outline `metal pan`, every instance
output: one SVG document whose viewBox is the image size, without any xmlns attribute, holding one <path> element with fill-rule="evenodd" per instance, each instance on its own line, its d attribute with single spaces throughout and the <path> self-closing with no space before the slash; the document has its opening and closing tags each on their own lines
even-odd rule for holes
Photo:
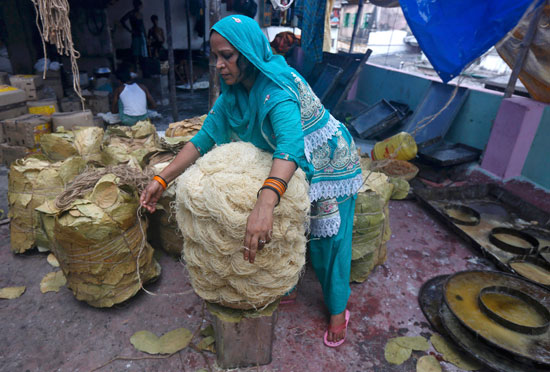
<svg viewBox="0 0 550 372">
<path fill-rule="evenodd" d="M 443 207 L 443 211 L 448 218 L 455 223 L 461 225 L 474 226 L 480 223 L 480 213 L 474 209 L 461 204 L 449 204 Z"/>
<path fill-rule="evenodd" d="M 525 256 L 512 259 L 508 262 L 508 265 L 513 272 L 533 282 L 546 288 L 550 289 L 550 264 L 543 260 L 535 256 Z"/>
<path fill-rule="evenodd" d="M 539 244 L 538 240 L 529 234 L 515 229 L 507 228 L 503 227 L 499 227 L 491 230 L 489 237 L 491 243 L 499 248 L 511 253 L 523 255 L 528 255 L 536 253 L 538 248 Z M 524 247 L 517 245 L 512 244 L 501 239 L 498 235 L 507 235 L 515 238 L 525 242 L 530 246 Z"/>
<path fill-rule="evenodd" d="M 549 264 L 550 264 L 550 246 L 546 247 L 544 247 L 539 249 L 539 255 L 543 260 Z"/>
<path fill-rule="evenodd" d="M 474 333 L 485 342 L 509 353 L 550 367 L 550 329 L 539 335 L 521 333 L 505 327 L 488 317 L 480 308 L 478 304 L 478 295 L 484 288 L 496 286 L 511 288 L 524 293 L 540 303 L 550 311 L 550 291 L 518 276 L 494 271 L 464 271 L 451 275 L 446 281 L 444 287 L 444 302 L 462 325 Z"/>
<path fill-rule="evenodd" d="M 457 345 L 473 357 L 483 364 L 498 372 L 548 372 L 548 366 L 538 365 L 529 360 L 515 357 L 508 353 L 485 342 L 477 336 L 477 334 L 464 327 L 444 303 L 440 310 L 440 318 L 447 334 Z"/>
<path fill-rule="evenodd" d="M 441 334 L 445 334 L 445 330 L 442 323 L 439 312 L 443 301 L 443 286 L 449 275 L 440 275 L 430 279 L 423 284 L 419 292 L 418 299 L 419 305 L 424 315 L 434 330 Z"/>
<path fill-rule="evenodd" d="M 535 335 L 543 334 L 548 330 L 550 323 L 550 311 L 539 302 L 522 292 L 509 287 L 497 286 L 483 288 L 479 293 L 478 298 L 478 303 L 481 310 L 490 318 L 507 328 L 518 332 Z M 529 319 L 532 325 L 527 325 Z M 521 320 L 517 315 L 521 315 Z M 532 316 L 524 316 L 528 314 Z"/>
</svg>

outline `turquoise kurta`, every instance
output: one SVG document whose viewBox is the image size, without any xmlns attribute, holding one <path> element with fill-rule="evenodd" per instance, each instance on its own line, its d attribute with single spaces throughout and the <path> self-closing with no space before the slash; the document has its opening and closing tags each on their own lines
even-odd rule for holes
<svg viewBox="0 0 550 372">
<path fill-rule="evenodd" d="M 353 140 L 347 129 L 326 111 L 307 83 L 295 70 L 288 66 L 282 57 L 273 55 L 267 40 L 255 21 L 245 16 L 236 15 L 224 18 L 214 25 L 213 30 L 218 32 L 226 39 L 260 71 L 249 94 L 241 84 L 226 86 L 222 80 L 222 93 L 207 117 L 201 130 L 191 141 L 202 155 L 207 152 L 216 144 L 223 144 L 235 140 L 250 142 L 261 149 L 273 153 L 273 157 L 295 162 L 306 174 L 310 183 L 310 199 L 312 203 L 310 234 L 311 261 L 322 285 L 325 301 L 331 314 L 339 314 L 345 310 L 350 291 L 349 280 L 351 261 L 351 242 L 355 196 L 362 183 L 359 159 Z"/>
</svg>

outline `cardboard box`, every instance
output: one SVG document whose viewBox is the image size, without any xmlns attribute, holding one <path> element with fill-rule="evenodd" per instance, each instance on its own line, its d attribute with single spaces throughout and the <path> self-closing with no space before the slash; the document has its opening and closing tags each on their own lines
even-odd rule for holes
<svg viewBox="0 0 550 372">
<path fill-rule="evenodd" d="M 80 99 L 75 97 L 65 97 L 60 100 L 61 111 L 64 112 L 71 112 L 78 111 L 82 110 L 82 105 Z"/>
<path fill-rule="evenodd" d="M 10 84 L 9 79 L 9 74 L 6 72 L 0 71 L 0 85 L 8 85 Z"/>
<path fill-rule="evenodd" d="M 46 133 L 51 133 L 52 129 L 51 120 L 48 116 L 32 114 L 27 114 L 19 117 L 5 120 L 1 122 L 3 137 L 7 144 L 13 146 L 23 146 L 28 148 L 32 148 L 39 145 L 41 136 Z"/>
<path fill-rule="evenodd" d="M 99 113 L 103 113 L 110 112 L 109 97 L 109 92 L 103 91 L 94 91 L 92 95 L 85 96 L 86 102 L 85 101 L 86 107 L 90 109 L 95 116 Z"/>
<path fill-rule="evenodd" d="M 25 91 L 27 95 L 27 100 L 37 100 L 43 98 L 43 81 L 42 76 L 38 75 L 15 75 L 10 77 L 10 85 Z"/>
<path fill-rule="evenodd" d="M 2 164 L 9 168 L 12 162 L 18 159 L 23 158 L 28 155 L 37 153 L 41 153 L 40 147 L 29 148 L 22 146 L 13 146 L 3 143 L 0 146 L 0 152 L 1 156 L 0 156 Z"/>
<path fill-rule="evenodd" d="M 64 96 L 64 91 L 61 79 L 47 79 L 45 80 L 44 81 L 44 91 L 50 90 L 54 92 L 57 98 L 58 99 L 62 99 Z"/>
<path fill-rule="evenodd" d="M 41 75 L 14 75 L 10 77 L 10 85 L 18 88 L 24 90 L 36 90 L 43 86 L 43 80 Z"/>
<path fill-rule="evenodd" d="M 48 69 L 46 72 L 46 76 L 44 80 L 56 79 L 60 80 L 61 78 L 61 71 L 60 69 L 56 70 Z M 43 77 L 43 73 L 41 72 L 37 74 Z"/>
<path fill-rule="evenodd" d="M 27 102 L 28 113 L 33 114 L 41 115 L 45 115 L 49 116 L 56 112 L 59 112 L 59 108 L 56 99 L 42 99 L 44 100 L 32 101 Z"/>
<path fill-rule="evenodd" d="M 11 86 L 4 85 L 0 85 L 0 120 L 16 117 L 20 116 L 27 113 L 26 100 L 26 94 L 24 91 Z"/>
<path fill-rule="evenodd" d="M 38 89 L 29 90 L 25 90 L 27 98 L 27 100 L 40 100 L 44 98 L 45 98 L 45 93 L 44 86 L 43 86 Z"/>
<path fill-rule="evenodd" d="M 51 115 L 54 133 L 59 127 L 63 127 L 66 130 L 70 130 L 75 127 L 82 126 L 96 126 L 92 112 L 89 109 L 84 111 L 67 112 L 55 113 Z"/>
</svg>

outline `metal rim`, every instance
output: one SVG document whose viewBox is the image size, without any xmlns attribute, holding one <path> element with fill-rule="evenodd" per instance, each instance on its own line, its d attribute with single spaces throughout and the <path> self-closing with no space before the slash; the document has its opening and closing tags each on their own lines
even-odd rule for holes
<svg viewBox="0 0 550 372">
<path fill-rule="evenodd" d="M 544 260 L 546 263 L 550 264 L 550 246 L 548 246 L 539 249 L 539 255 L 543 261 Z"/>
<path fill-rule="evenodd" d="M 490 242 L 497 247 L 508 252 L 517 254 L 526 255 L 536 253 L 539 244 L 538 240 L 529 234 L 521 231 L 509 228 L 502 227 L 498 227 L 491 230 L 489 237 Z M 524 248 L 509 244 L 495 237 L 496 234 L 504 234 L 514 236 L 519 238 L 525 241 L 531 245 L 529 248 Z"/>
<path fill-rule="evenodd" d="M 473 332 L 463 325 L 452 313 L 446 304 L 442 303 L 440 311 L 440 316 L 447 335 L 469 355 L 481 362 L 483 364 L 498 372 L 508 372 L 512 371 L 521 372 L 547 372 L 547 367 L 540 366 L 530 360 L 509 353 L 486 343 Z"/>
<path fill-rule="evenodd" d="M 445 282 L 443 289 L 443 303 L 448 307 L 452 314 L 461 325 L 489 344 L 497 348 L 501 349 L 518 357 L 527 359 L 546 366 L 550 365 L 550 361 L 546 361 L 549 359 L 542 360 L 539 358 L 533 358 L 529 355 L 524 354 L 512 348 L 503 347 L 503 346 L 483 335 L 477 330 L 473 328 L 463 319 L 455 313 L 447 298 L 447 290 L 449 283 L 460 275 L 477 274 L 490 274 L 510 278 L 518 282 L 522 282 L 531 287 L 531 290 L 542 291 L 548 292 L 548 290 L 535 283 L 513 274 L 510 274 L 498 271 L 466 270 L 451 275 Z M 541 337 L 537 335 L 523 335 L 523 337 Z"/>
<path fill-rule="evenodd" d="M 439 309 L 443 301 L 443 288 L 445 281 L 450 276 L 446 274 L 433 277 L 424 283 L 419 290 L 418 299 L 420 308 L 426 318 L 434 330 L 440 333 L 444 333 L 443 326 L 439 314 Z M 438 290 L 439 302 L 436 307 L 438 310 L 434 311 L 426 304 L 429 302 L 424 300 L 431 295 Z"/>
<path fill-rule="evenodd" d="M 497 286 L 483 288 L 478 295 L 478 303 L 481 309 L 488 317 L 507 328 L 511 329 L 518 332 L 527 334 L 538 335 L 545 333 L 550 324 L 550 311 L 536 300 L 524 293 L 509 287 Z M 484 300 L 484 295 L 491 293 L 504 294 L 518 299 L 526 303 L 534 309 L 538 314 L 542 316 L 545 322 L 542 326 L 527 326 L 516 323 L 502 317 L 488 306 Z"/>
<path fill-rule="evenodd" d="M 521 274 L 513 268 L 511 264 L 516 263 L 529 263 L 550 272 L 550 263 L 546 262 L 546 261 L 535 256 L 524 256 L 520 257 L 517 257 L 510 260 L 506 263 L 512 272 L 533 283 L 537 285 L 541 286 L 545 288 L 549 288 L 550 286 L 543 283 L 538 282 Z"/>
<path fill-rule="evenodd" d="M 480 222 L 480 213 L 474 209 L 460 204 L 448 204 L 443 207 L 444 214 L 452 221 L 457 224 L 461 225 L 472 226 L 478 225 Z M 452 209 L 457 210 L 467 214 L 475 218 L 475 221 L 466 221 L 453 217 L 448 214 L 448 210 Z"/>
</svg>

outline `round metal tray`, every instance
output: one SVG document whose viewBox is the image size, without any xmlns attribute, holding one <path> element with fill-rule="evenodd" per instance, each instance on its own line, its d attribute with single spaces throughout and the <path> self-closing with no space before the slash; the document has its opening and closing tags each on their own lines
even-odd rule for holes
<svg viewBox="0 0 550 372">
<path fill-rule="evenodd" d="M 510 354 L 483 341 L 475 333 L 464 327 L 458 319 L 453 315 L 448 306 L 443 303 L 440 312 L 440 318 L 447 334 L 459 347 L 483 364 L 498 372 L 548 372 L 548 367 L 538 365 L 528 360 L 521 358 L 515 358 Z"/>
<path fill-rule="evenodd" d="M 541 248 L 540 248 L 538 253 L 541 258 L 542 259 L 549 264 L 550 264 L 550 246 L 545 247 Z"/>
<path fill-rule="evenodd" d="M 511 288 L 524 293 L 538 302 L 548 310 L 550 310 L 550 292 L 542 287 L 514 275 L 492 271 L 464 271 L 452 275 L 446 281 L 444 287 L 444 301 L 452 313 L 460 322 L 464 326 L 486 342 L 517 356 L 525 358 L 538 363 L 550 366 L 550 330 L 538 335 L 525 334 L 507 328 L 488 317 L 480 308 L 478 304 L 478 296 L 481 290 L 488 287 L 497 286 Z"/>
<path fill-rule="evenodd" d="M 547 272 L 550 272 L 550 263 L 546 262 L 546 261 L 535 256 L 524 256 L 522 257 L 517 257 L 512 259 L 508 261 L 508 265 L 511 270 L 518 275 L 532 282 L 550 289 L 550 284 L 547 282 L 542 282 L 533 276 L 528 276 L 525 272 L 521 272 L 512 266 L 515 263 L 527 263 L 537 267 Z"/>
<path fill-rule="evenodd" d="M 448 204 L 443 207 L 443 211 L 446 216 L 452 221 L 457 224 L 461 225 L 472 226 L 478 225 L 480 221 L 480 213 L 474 209 L 460 204 Z M 462 219 L 452 215 L 450 211 L 455 211 L 463 215 L 466 219 Z"/>
<path fill-rule="evenodd" d="M 508 252 L 516 254 L 525 255 L 536 253 L 539 244 L 538 240 L 531 235 L 521 231 L 509 228 L 502 227 L 498 227 L 491 230 L 489 237 L 490 242 L 497 247 Z M 515 237 L 521 239 L 529 244 L 528 248 L 518 246 L 510 244 L 501 240 L 494 235 L 503 234 Z"/>
<path fill-rule="evenodd" d="M 550 324 L 550 312 L 547 308 L 531 297 L 520 291 L 506 287 L 495 286 L 483 288 L 479 293 L 478 298 L 478 304 L 480 308 L 488 317 L 507 328 L 518 332 L 536 335 L 545 333 Z M 539 324 L 531 326 L 519 323 L 510 319 L 510 313 L 514 311 L 514 307 L 520 306 L 528 309 L 540 318 Z M 500 299 L 499 303 L 489 301 L 491 297 Z M 500 309 L 496 309 L 497 305 Z M 508 312 L 508 316 L 504 313 Z"/>
<path fill-rule="evenodd" d="M 432 278 L 425 282 L 420 289 L 418 297 L 419 305 L 424 315 L 434 330 L 441 334 L 445 333 L 440 317 L 439 311 L 442 303 L 443 303 L 443 288 L 445 281 L 450 275 L 441 275 Z"/>
</svg>

